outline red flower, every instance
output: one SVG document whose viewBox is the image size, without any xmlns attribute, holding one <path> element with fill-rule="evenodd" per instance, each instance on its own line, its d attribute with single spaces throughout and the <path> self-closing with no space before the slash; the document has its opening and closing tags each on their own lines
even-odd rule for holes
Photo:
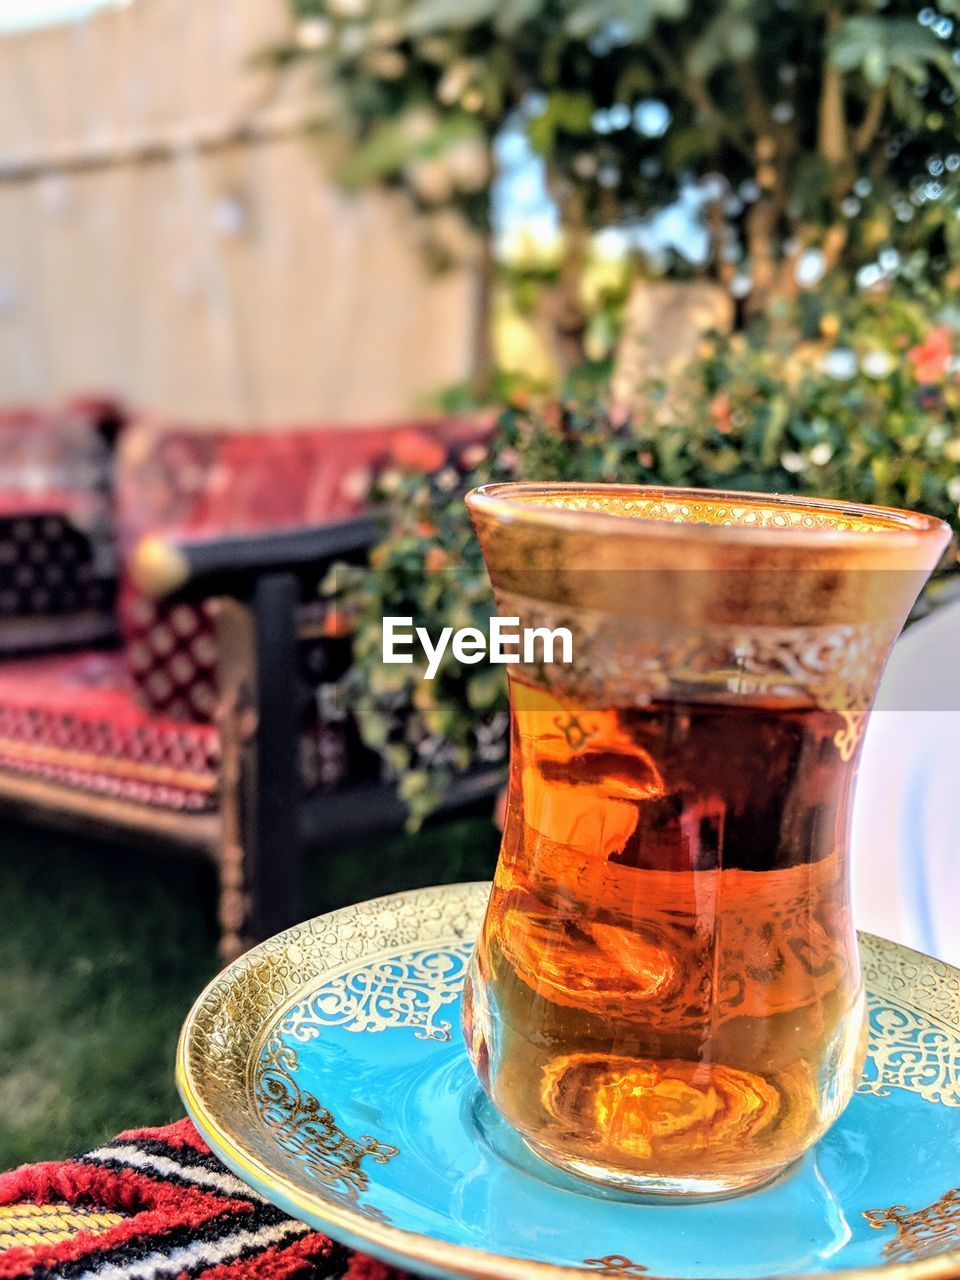
<svg viewBox="0 0 960 1280">
<path fill-rule="evenodd" d="M 907 353 L 907 357 L 913 367 L 917 381 L 922 384 L 933 384 L 943 382 L 953 353 L 951 330 L 946 326 L 937 326 L 930 331 L 922 343 L 911 348 Z"/>
<path fill-rule="evenodd" d="M 325 637 L 332 638 L 342 638 L 352 635 L 353 627 L 350 619 L 343 610 L 335 609 L 327 613 L 323 620 L 322 630 Z"/>
<path fill-rule="evenodd" d="M 715 428 L 722 434 L 728 434 L 732 431 L 733 426 L 729 395 L 726 391 L 719 391 L 712 399 L 710 405 L 711 414 Z"/>
<path fill-rule="evenodd" d="M 414 430 L 407 430 L 397 433 L 392 443 L 393 460 L 398 466 L 425 474 L 430 474 L 440 469 L 446 461 L 447 453 L 443 445 L 427 434 Z"/>
</svg>

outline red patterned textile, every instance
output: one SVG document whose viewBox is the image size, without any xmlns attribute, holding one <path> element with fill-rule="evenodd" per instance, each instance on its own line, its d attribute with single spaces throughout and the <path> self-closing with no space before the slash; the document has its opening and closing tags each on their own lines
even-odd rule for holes
<svg viewBox="0 0 960 1280">
<path fill-rule="evenodd" d="M 0 767 L 92 791 L 168 808 L 200 812 L 217 804 L 219 738 L 211 722 L 216 700 L 217 646 L 210 603 L 157 606 L 125 583 L 119 605 L 125 649 L 6 661 L 0 667 Z M 362 510 L 377 472 L 389 464 L 435 471 L 487 436 L 486 425 L 451 423 L 382 428 L 279 431 L 194 430 L 140 425 L 122 436 L 117 482 L 119 545 L 126 552 L 148 531 L 200 536 L 280 529 L 348 517 Z M 108 608 L 113 549 L 110 497 L 93 405 L 56 418 L 26 411 L 0 413 L 0 614 L 18 617 L 40 609 L 62 643 L 70 610 Z M 355 725 L 330 694 L 350 661 L 350 638 L 325 630 L 325 608 L 315 591 L 306 591 L 301 618 L 313 638 L 301 645 L 302 674 L 315 695 L 306 710 L 301 735 L 301 769 L 307 789 L 331 789 L 351 778 L 375 776 L 380 764 L 361 744 Z"/>
<path fill-rule="evenodd" d="M 217 802 L 219 739 L 215 726 L 146 711 L 138 704 L 124 655 L 114 650 L 93 651 L 22 659 L 0 663 L 0 768 L 158 807 L 195 812 L 212 808 Z M 299 741 L 302 780 L 308 790 L 331 790 L 350 777 L 376 776 L 373 759 L 363 747 L 344 712 L 325 693 L 329 686 L 321 683 L 314 701 L 306 707 Z M 320 666 L 333 681 L 349 662 L 348 641 L 334 639 Z M 301 656 L 307 679 L 315 667 L 316 647 L 306 646 Z"/>
<path fill-rule="evenodd" d="M 56 1277 L 104 1276 L 114 1280 L 325 1280 L 402 1280 L 402 1273 L 355 1252 L 283 1214 L 242 1183 L 213 1157 L 189 1121 L 185 1120 L 165 1128 L 130 1131 L 79 1159 L 24 1167 L 0 1176 L 0 1213 L 8 1206 L 51 1206 L 46 1215 L 23 1216 L 10 1230 L 15 1243 L 0 1252 L 0 1280 L 52 1280 Z M 91 1215 L 89 1228 L 74 1224 L 80 1214 Z M 47 1231 L 31 1229 L 31 1223 L 47 1220 Z"/>
<path fill-rule="evenodd" d="M 195 811 L 213 807 L 217 787 L 218 739 L 213 726 L 187 723 L 148 714 L 137 705 L 122 654 L 109 651 L 29 658 L 0 664 L 0 767 L 63 782 L 83 789 L 167 808 Z"/>
<path fill-rule="evenodd" d="M 212 718 L 216 698 L 218 649 L 211 601 L 194 604 L 181 603 L 167 609 L 129 589 L 124 596 L 124 614 L 127 631 L 127 658 L 140 701 L 151 709 L 181 720 L 207 722 Z"/>
<path fill-rule="evenodd" d="M 449 456 L 489 434 L 487 426 L 472 422 L 452 421 L 369 428 L 324 427 L 284 430 L 195 429 L 139 423 L 125 434 L 120 452 L 119 502 L 121 538 L 125 550 L 144 533 L 155 531 L 217 535 L 282 529 L 343 519 L 363 510 L 376 473 L 392 462 L 435 472 Z"/>
<path fill-rule="evenodd" d="M 289 430 L 203 430 L 139 423 L 123 437 L 118 482 L 120 540 L 127 553 L 145 533 L 160 531 L 198 536 L 276 530 L 345 519 L 362 512 L 376 474 L 392 463 L 433 472 L 488 435 L 489 428 L 484 424 L 457 421 L 376 428 L 324 428 Z M 144 599 L 128 580 L 122 582 L 120 609 L 121 625 L 138 697 L 145 707 L 179 718 L 208 720 L 215 700 L 217 651 L 209 617 L 203 610 L 185 604 L 172 610 Z"/>
<path fill-rule="evenodd" d="M 0 491 L 0 518 L 19 518 L 26 516 L 52 515 L 74 517 L 80 527 L 87 523 L 91 515 L 99 511 L 102 505 L 97 498 L 70 490 L 47 489 L 40 491 Z"/>
</svg>

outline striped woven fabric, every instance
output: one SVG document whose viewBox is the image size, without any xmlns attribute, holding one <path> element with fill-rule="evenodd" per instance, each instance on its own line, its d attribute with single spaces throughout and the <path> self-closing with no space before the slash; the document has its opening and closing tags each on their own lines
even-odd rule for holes
<svg viewBox="0 0 960 1280">
<path fill-rule="evenodd" d="M 77 1160 L 28 1166 L 0 1176 L 0 1280 L 240 1280 L 401 1280 L 400 1273 L 340 1245 L 284 1215 L 232 1175 L 209 1152 L 189 1120 L 165 1128 L 130 1131 Z"/>
</svg>

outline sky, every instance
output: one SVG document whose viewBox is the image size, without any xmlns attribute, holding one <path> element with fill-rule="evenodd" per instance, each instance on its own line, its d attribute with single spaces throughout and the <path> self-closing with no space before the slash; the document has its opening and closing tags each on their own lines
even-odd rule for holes
<svg viewBox="0 0 960 1280">
<path fill-rule="evenodd" d="M 113 0 L 0 0 L 0 31 L 22 29 L 27 27 L 47 24 L 81 16 Z"/>
</svg>

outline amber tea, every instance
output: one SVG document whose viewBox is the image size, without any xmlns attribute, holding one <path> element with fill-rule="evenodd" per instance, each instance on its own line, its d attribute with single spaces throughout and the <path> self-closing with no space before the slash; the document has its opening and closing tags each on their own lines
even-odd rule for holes
<svg viewBox="0 0 960 1280">
<path fill-rule="evenodd" d="M 840 1113 L 859 1069 L 862 1044 L 862 995 L 852 930 L 843 850 L 850 800 L 848 780 L 825 765 L 834 752 L 835 716 L 807 708 L 668 703 L 632 710 L 591 710 L 514 682 L 511 800 L 492 898 L 476 961 L 482 985 L 471 984 L 466 1021 L 468 1043 L 479 1075 L 497 1107 L 539 1152 L 589 1172 L 592 1167 L 665 1183 L 721 1175 L 725 1184 L 763 1179 L 817 1139 Z"/>
</svg>

